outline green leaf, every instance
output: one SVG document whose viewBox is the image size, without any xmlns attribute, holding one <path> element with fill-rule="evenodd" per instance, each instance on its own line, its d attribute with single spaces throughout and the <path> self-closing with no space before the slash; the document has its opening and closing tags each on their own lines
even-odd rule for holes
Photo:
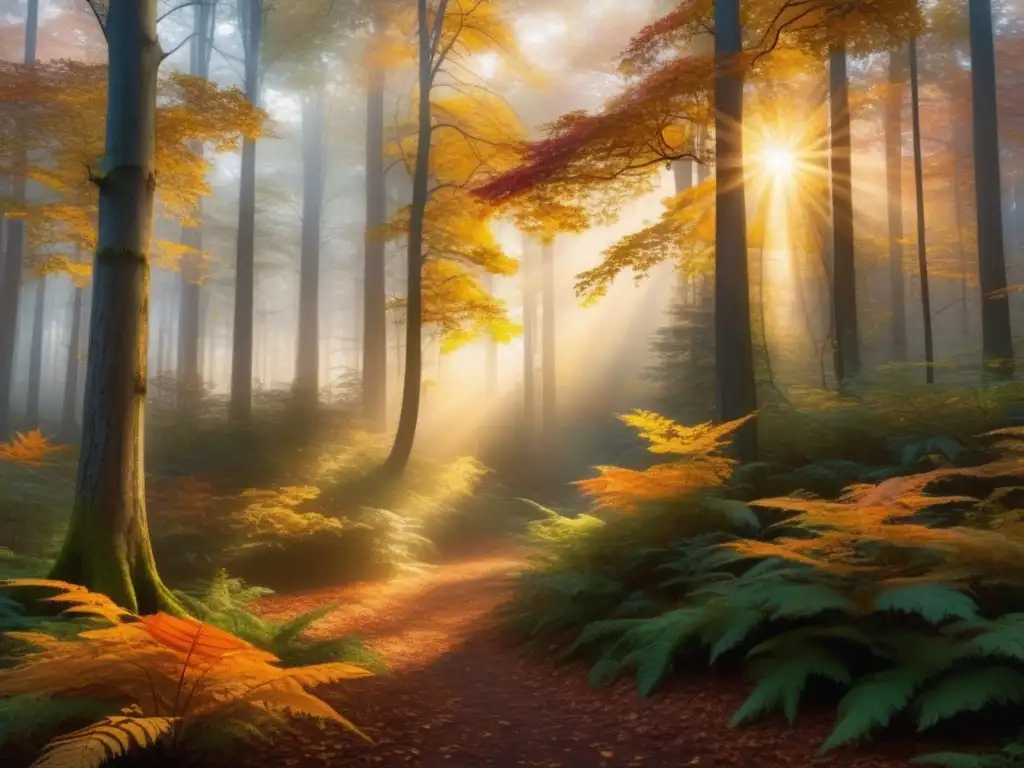
<svg viewBox="0 0 1024 768">
<path fill-rule="evenodd" d="M 943 768 L 1009 768 L 1011 763 L 997 755 L 974 755 L 961 753 L 941 752 L 917 757 L 910 760 L 912 765 L 926 765 L 939 766 Z"/>
<path fill-rule="evenodd" d="M 745 640 L 750 633 L 764 618 L 763 611 L 749 608 L 741 608 L 730 613 L 728 617 L 728 622 L 724 630 L 712 645 L 710 651 L 709 664 L 714 664 L 721 655 L 733 649 Z"/>
<path fill-rule="evenodd" d="M 774 608 L 773 618 L 806 618 L 834 610 L 846 613 L 854 613 L 857 607 L 850 599 L 833 589 L 823 584 L 780 584 L 771 588 L 766 603 L 768 609 Z"/>
<path fill-rule="evenodd" d="M 893 718 L 909 704 L 919 684 L 918 675 L 905 668 L 898 668 L 874 675 L 862 680 L 843 697 L 838 706 L 839 721 L 819 750 L 819 754 L 823 754 L 837 747 L 869 737 L 873 728 L 887 726 Z"/>
<path fill-rule="evenodd" d="M 1019 703 L 1024 701 L 1024 676 L 1011 667 L 998 666 L 977 670 L 973 670 L 952 674 L 946 677 L 935 687 L 918 698 L 920 713 L 918 721 L 919 730 L 925 730 L 948 718 L 967 711 L 977 711 L 989 704 L 1000 704 Z"/>
<path fill-rule="evenodd" d="M 783 658 L 766 659 L 761 666 L 763 673 L 756 688 L 730 720 L 730 726 L 735 727 L 752 721 L 781 705 L 784 713 L 790 723 L 795 720 L 801 695 L 809 677 L 815 674 L 847 685 L 851 680 L 850 674 L 843 664 L 831 654 L 820 648 L 806 646 Z"/>
<path fill-rule="evenodd" d="M 977 617 L 977 606 L 972 599 L 958 590 L 947 585 L 935 583 L 912 583 L 889 588 L 879 593 L 875 601 L 875 608 L 879 611 L 889 610 L 918 615 L 930 623 L 937 624 L 949 618 L 969 619 Z"/>
</svg>

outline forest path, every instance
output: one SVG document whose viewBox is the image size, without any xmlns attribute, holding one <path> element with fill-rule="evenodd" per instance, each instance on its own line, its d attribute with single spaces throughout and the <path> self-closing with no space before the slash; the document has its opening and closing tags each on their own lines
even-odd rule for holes
<svg viewBox="0 0 1024 768">
<path fill-rule="evenodd" d="M 461 560 L 393 580 L 270 597 L 259 603 L 262 614 L 283 619 L 325 604 L 339 603 L 345 606 L 315 626 L 316 636 L 357 635 L 386 659 L 392 674 L 317 689 L 318 693 L 375 740 L 373 746 L 331 730 L 328 735 L 311 726 L 251 756 L 234 755 L 233 764 L 251 766 L 370 766 L 591 768 L 702 766 L 706 768 L 893 768 L 907 765 L 907 758 L 931 747 L 908 745 L 813 758 L 814 751 L 832 727 L 832 712 L 801 714 L 795 729 L 775 718 L 742 730 L 730 731 L 726 723 L 747 693 L 740 682 L 710 676 L 706 669 L 648 701 L 639 700 L 630 681 L 596 692 L 589 687 L 584 670 L 525 659 L 487 630 L 492 610 L 510 597 L 514 576 L 524 565 L 524 552 L 507 550 Z"/>
</svg>

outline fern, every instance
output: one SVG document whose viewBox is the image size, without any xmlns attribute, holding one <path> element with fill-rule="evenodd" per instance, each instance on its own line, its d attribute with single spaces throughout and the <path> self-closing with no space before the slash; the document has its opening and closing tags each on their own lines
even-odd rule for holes
<svg viewBox="0 0 1024 768">
<path fill-rule="evenodd" d="M 960 713 L 970 711 L 977 711 L 988 704 L 1018 704 L 1024 701 L 1024 675 L 1010 667 L 999 666 L 954 673 L 946 677 L 935 687 L 921 696 L 917 702 L 920 712 L 918 721 L 920 730 L 924 730 Z"/>
<path fill-rule="evenodd" d="M 973 600 L 954 588 L 943 584 L 926 582 L 907 584 L 885 589 L 876 596 L 875 603 L 876 610 L 889 610 L 918 615 L 930 623 L 937 624 L 950 618 L 969 619 L 977 617 L 977 607 Z"/>
<path fill-rule="evenodd" d="M 912 669 L 896 668 L 861 679 L 840 701 L 838 707 L 839 721 L 819 750 L 820 755 L 837 747 L 868 738 L 874 729 L 889 725 L 893 718 L 906 709 L 911 702 L 920 684 L 919 676 Z"/>
<path fill-rule="evenodd" d="M 758 685 L 729 722 L 733 727 L 748 723 L 780 706 L 790 724 L 795 720 L 799 705 L 799 701 L 808 680 L 811 676 L 820 676 L 842 684 L 848 684 L 852 681 L 849 671 L 836 656 L 820 648 L 809 646 L 802 649 L 800 653 L 789 655 L 782 659 L 774 658 L 761 660 L 756 668 L 759 673 Z"/>
<path fill-rule="evenodd" d="M 70 604 L 70 609 L 88 609 L 113 625 L 83 632 L 74 640 L 65 640 L 38 633 L 9 633 L 39 649 L 21 658 L 17 666 L 0 671 L 0 697 L 29 695 L 41 699 L 74 697 L 85 689 L 98 699 L 131 706 L 122 716 L 108 718 L 51 743 L 37 761 L 36 768 L 71 765 L 70 754 L 83 755 L 75 765 L 97 766 L 118 755 L 152 746 L 169 735 L 175 745 L 194 730 L 225 723 L 289 726 L 288 717 L 303 716 L 334 722 L 366 738 L 361 731 L 329 705 L 308 692 L 307 688 L 370 675 L 369 671 L 351 664 L 336 662 L 281 669 L 277 657 L 208 624 L 166 615 L 138 616 L 113 608 L 108 599 L 59 582 L 7 582 L 7 587 L 40 586 L 62 591 L 53 600 Z M 282 713 L 286 718 L 266 718 L 266 712 Z"/>
</svg>

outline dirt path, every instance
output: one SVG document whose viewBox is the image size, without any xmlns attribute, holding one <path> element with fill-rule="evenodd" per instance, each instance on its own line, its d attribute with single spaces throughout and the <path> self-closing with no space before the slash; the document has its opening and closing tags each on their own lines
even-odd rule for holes
<svg viewBox="0 0 1024 768">
<path fill-rule="evenodd" d="M 817 758 L 812 755 L 831 727 L 831 715 L 802 714 L 795 729 L 775 720 L 733 732 L 725 724 L 746 695 L 741 684 L 711 677 L 704 668 L 692 679 L 648 701 L 639 700 L 629 682 L 608 690 L 592 691 L 580 667 L 560 668 L 524 659 L 485 630 L 490 612 L 509 595 L 513 576 L 523 563 L 516 555 L 491 555 L 444 566 L 396 581 L 266 599 L 261 612 L 283 618 L 328 603 L 339 602 L 347 606 L 315 626 L 315 633 L 330 636 L 357 634 L 386 658 L 393 674 L 348 683 L 319 693 L 376 740 L 374 746 L 310 729 L 261 751 L 258 765 L 289 766 L 344 765 L 403 766 L 587 768 L 591 767 L 700 766 L 707 768 L 893 768 L 907 765 L 908 757 L 933 747 L 902 745 Z"/>
</svg>

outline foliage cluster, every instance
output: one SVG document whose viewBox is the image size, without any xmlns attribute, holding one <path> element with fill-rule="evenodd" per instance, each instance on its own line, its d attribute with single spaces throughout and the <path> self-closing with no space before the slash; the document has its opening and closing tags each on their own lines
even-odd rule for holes
<svg viewBox="0 0 1024 768">
<path fill-rule="evenodd" d="M 980 438 L 984 456 L 951 450 L 952 438 L 907 444 L 904 466 L 888 467 L 888 478 L 854 484 L 840 493 L 813 493 L 814 472 L 774 478 L 784 495 L 747 502 L 759 473 L 761 488 L 772 479 L 773 467 L 752 465 L 696 488 L 683 478 L 675 497 L 664 487 L 665 464 L 625 475 L 616 487 L 584 481 L 601 506 L 634 511 L 610 516 L 607 511 L 568 519 L 553 512 L 531 530 L 542 552 L 536 568 L 522 576 L 516 597 L 503 614 L 505 629 L 533 650 L 590 662 L 592 683 L 601 685 L 633 672 L 642 695 L 648 695 L 673 674 L 709 665 L 745 673 L 755 681 L 753 691 L 732 720 L 736 727 L 778 709 L 792 722 L 804 698 L 826 696 L 838 702 L 836 727 L 820 748 L 825 751 L 871 737 L 887 726 L 910 725 L 922 730 L 979 712 L 1003 711 L 1014 721 L 1024 703 L 1024 658 L 1019 644 L 1024 598 L 1018 482 L 1024 471 L 1024 431 L 1010 427 Z M 634 420 L 657 451 L 686 435 L 671 451 L 682 465 L 718 464 L 721 445 L 706 428 L 688 432 L 659 418 L 638 415 Z M 984 765 L 971 756 L 932 755 L 920 761 L 943 765 Z"/>
<path fill-rule="evenodd" d="M 70 719 L 90 723 L 50 740 L 32 766 L 91 768 L 125 755 L 151 749 L 166 757 L 179 758 L 242 740 L 265 739 L 291 727 L 297 717 L 310 717 L 362 733 L 331 706 L 308 691 L 315 686 L 368 676 L 373 673 L 352 663 L 332 662 L 286 667 L 278 657 L 211 625 L 161 614 L 140 617 L 117 607 L 107 598 L 67 583 L 45 580 L 20 580 L 1 583 L 5 604 L 54 605 L 63 609 L 61 616 L 87 622 L 75 636 L 57 636 L 41 631 L 6 632 L 6 639 L 29 647 L 13 665 L 0 670 L 0 695 L 6 698 L 2 713 L 8 717 L 0 735 L 6 740 L 29 731 L 44 731 Z"/>
</svg>

